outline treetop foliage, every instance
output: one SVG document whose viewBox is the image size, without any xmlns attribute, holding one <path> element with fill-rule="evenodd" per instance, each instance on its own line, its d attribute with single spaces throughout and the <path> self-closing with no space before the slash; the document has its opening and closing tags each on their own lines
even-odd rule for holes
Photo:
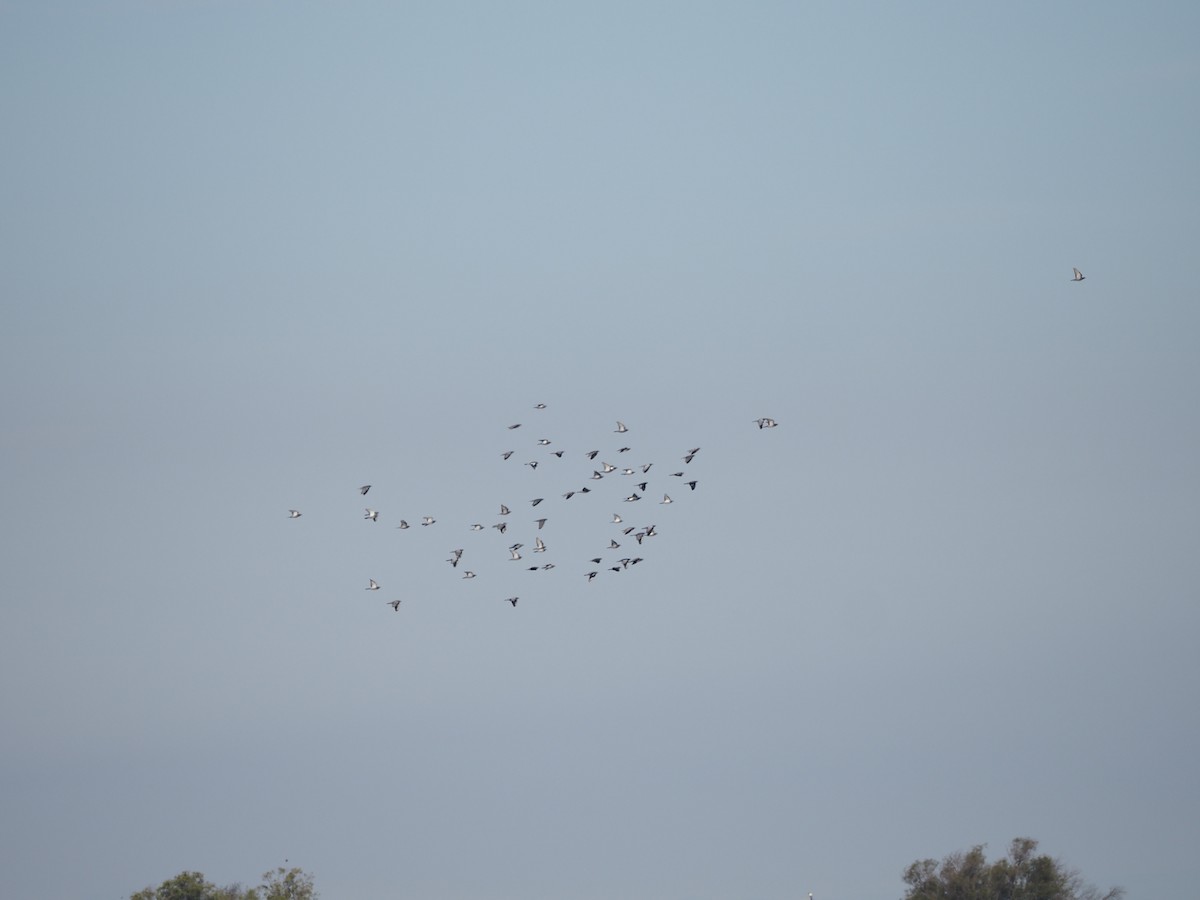
<svg viewBox="0 0 1200 900">
<path fill-rule="evenodd" d="M 1112 888 L 1105 892 L 1084 882 L 1080 874 L 1052 857 L 1037 854 L 1038 841 L 1028 838 L 1016 838 L 1011 842 L 1007 857 L 988 863 L 984 853 L 984 845 L 976 845 L 969 850 L 952 852 L 940 862 L 932 859 L 918 860 L 906 868 L 903 878 L 908 887 L 903 900 L 1120 900 L 1124 895 L 1124 889 Z"/>
<path fill-rule="evenodd" d="M 130 896 L 130 900 L 318 900 L 319 895 L 315 889 L 312 876 L 297 868 L 286 869 L 280 867 L 262 874 L 260 886 L 246 889 L 239 883 L 221 887 L 207 881 L 200 872 L 185 871 L 155 887 L 148 887 Z"/>
</svg>

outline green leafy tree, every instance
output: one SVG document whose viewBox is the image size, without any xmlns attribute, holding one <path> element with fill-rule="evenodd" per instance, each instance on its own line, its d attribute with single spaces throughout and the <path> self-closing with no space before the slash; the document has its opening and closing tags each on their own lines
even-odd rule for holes
<svg viewBox="0 0 1200 900">
<path fill-rule="evenodd" d="M 219 887 L 205 879 L 202 873 L 185 870 L 173 878 L 166 880 L 156 888 L 148 887 L 132 895 L 129 900 L 258 900 L 257 895 L 254 891 L 246 891 L 236 884 L 224 887 Z"/>
<path fill-rule="evenodd" d="M 983 845 L 952 853 L 939 862 L 932 859 L 918 860 L 906 868 L 903 878 L 908 887 L 903 900 L 1119 900 L 1125 895 L 1122 888 L 1113 888 L 1105 892 L 1085 882 L 1077 871 L 1067 868 L 1056 859 L 1037 853 L 1038 842 L 1027 837 L 1012 840 L 1007 857 L 988 864 Z"/>
<path fill-rule="evenodd" d="M 148 887 L 130 896 L 130 900 L 318 900 L 319 896 L 315 888 L 312 876 L 297 868 L 285 869 L 281 867 L 262 874 L 262 883 L 256 888 L 244 888 L 238 883 L 222 887 L 207 881 L 200 872 L 185 871 L 156 887 Z"/>
<path fill-rule="evenodd" d="M 286 869 L 279 867 L 263 874 L 259 897 L 255 900 L 317 900 L 318 894 L 315 889 L 312 876 L 297 868 Z"/>
</svg>

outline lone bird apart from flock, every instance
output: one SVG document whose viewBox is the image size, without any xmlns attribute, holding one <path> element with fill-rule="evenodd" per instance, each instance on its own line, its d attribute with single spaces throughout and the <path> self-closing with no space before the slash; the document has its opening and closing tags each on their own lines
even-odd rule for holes
<svg viewBox="0 0 1200 900">
<path fill-rule="evenodd" d="M 755 420 L 760 430 L 766 428 L 773 428 L 777 426 L 777 422 L 771 418 L 764 417 Z"/>
<path fill-rule="evenodd" d="M 300 511 L 293 509 L 289 509 L 289 518 L 293 519 L 298 518 L 302 515 Z"/>
<path fill-rule="evenodd" d="M 1073 276 L 1072 281 L 1080 281 L 1085 280 L 1085 277 L 1078 268 L 1073 268 Z"/>
</svg>

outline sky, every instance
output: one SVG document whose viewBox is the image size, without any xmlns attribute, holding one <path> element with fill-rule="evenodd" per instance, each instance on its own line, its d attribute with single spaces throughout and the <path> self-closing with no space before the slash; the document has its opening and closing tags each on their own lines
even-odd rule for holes
<svg viewBox="0 0 1200 900">
<path fill-rule="evenodd" d="M 0 896 L 119 899 L 189 868 L 225 885 L 285 864 L 306 869 L 328 900 L 711 900 L 899 900 L 907 864 L 985 843 L 991 858 L 1025 835 L 1102 887 L 1123 885 L 1132 897 L 1194 897 L 1198 825 L 1200 539 L 1200 319 L 1189 269 L 1200 230 L 1199 9 L 1194 3 L 552 2 L 434 3 L 116 0 L 106 3 L 0 2 L 0 413 Z M 591 479 L 598 462 L 639 469 Z M 633 547 L 626 525 L 657 532 Z M 610 572 L 631 549 L 643 562 Z"/>
</svg>

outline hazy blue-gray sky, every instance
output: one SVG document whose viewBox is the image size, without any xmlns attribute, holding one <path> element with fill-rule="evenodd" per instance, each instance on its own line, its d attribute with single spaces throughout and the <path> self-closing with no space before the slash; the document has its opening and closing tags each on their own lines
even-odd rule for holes
<svg viewBox="0 0 1200 900">
<path fill-rule="evenodd" d="M 0 896 L 116 899 L 188 867 L 226 884 L 284 863 L 308 869 L 329 900 L 657 900 L 899 898 L 906 864 L 983 842 L 997 855 L 1019 834 L 1133 898 L 1196 896 L 1200 539 L 1200 316 L 1190 270 L 1200 233 L 1200 8 L 1193 3 L 307 3 L 122 0 L 114 3 L 0 3 L 0 412 L 0 594 Z M 638 567 L 585 581 L 616 511 L 658 530 Z M 567 502 L 559 494 L 588 483 L 590 449 L 615 463 L 654 463 L 645 502 L 623 505 L 611 480 Z M 507 537 L 531 545 L 536 496 L 554 571 L 530 573 L 506 559 Z M 696 445 L 694 493 L 669 476 Z M 509 535 L 467 529 L 496 522 L 499 502 L 513 507 Z M 474 581 L 442 561 L 461 546 Z"/>
</svg>

